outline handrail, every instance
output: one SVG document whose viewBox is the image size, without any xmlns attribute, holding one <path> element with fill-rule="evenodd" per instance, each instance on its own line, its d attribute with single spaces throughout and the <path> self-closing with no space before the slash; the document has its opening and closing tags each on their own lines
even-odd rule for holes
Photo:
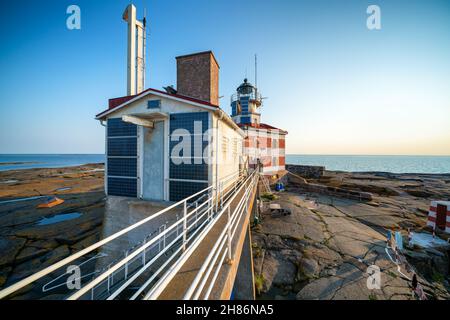
<svg viewBox="0 0 450 320">
<path fill-rule="evenodd" d="M 153 300 L 157 299 L 177 273 L 199 245 L 205 237 L 214 226 L 236 197 L 249 180 L 250 181 L 255 176 L 256 172 L 255 170 L 245 181 L 239 188 L 238 190 L 228 202 L 205 228 L 194 241 L 186 250 L 174 265 L 170 267 L 168 271 L 164 274 L 152 288 L 144 297 L 145 300 Z"/>
<path fill-rule="evenodd" d="M 242 213 L 241 208 L 242 210 L 245 202 L 248 207 L 248 200 L 257 180 L 256 178 L 247 188 L 242 198 L 232 214 L 230 212 L 230 202 L 225 209 L 228 211 L 228 221 L 215 243 L 208 256 L 205 260 L 202 266 L 198 272 L 194 280 L 183 298 L 184 300 L 189 299 L 193 296 L 194 299 L 198 299 L 202 291 L 218 257 L 225 243 L 225 240 L 228 240 L 228 245 L 226 250 L 229 255 L 231 255 L 231 241 L 234 235 L 237 225 Z M 236 226 L 233 233 L 231 233 L 231 228 L 236 222 Z M 211 289 L 214 282 L 212 282 L 208 291 Z M 217 266 L 220 270 L 221 263 Z M 201 280 L 200 286 L 198 285 Z"/>
</svg>

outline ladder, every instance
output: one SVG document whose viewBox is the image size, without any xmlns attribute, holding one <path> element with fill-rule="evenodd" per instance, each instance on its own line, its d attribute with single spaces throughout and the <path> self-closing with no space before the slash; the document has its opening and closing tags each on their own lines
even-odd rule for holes
<svg viewBox="0 0 450 320">
<path fill-rule="evenodd" d="M 266 176 L 265 176 L 261 174 L 260 176 L 261 180 L 262 181 L 265 188 L 265 191 L 268 193 L 272 193 L 269 182 Z"/>
</svg>

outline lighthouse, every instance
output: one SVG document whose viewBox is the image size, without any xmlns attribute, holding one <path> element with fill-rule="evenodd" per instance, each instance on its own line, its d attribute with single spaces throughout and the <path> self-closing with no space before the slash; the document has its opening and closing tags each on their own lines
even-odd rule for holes
<svg viewBox="0 0 450 320">
<path fill-rule="evenodd" d="M 262 166 L 260 169 L 264 175 L 279 175 L 285 172 L 285 138 L 288 132 L 286 131 L 261 122 L 261 110 L 263 103 L 263 99 L 256 86 L 252 85 L 246 78 L 243 83 L 238 86 L 235 93 L 231 97 L 231 116 L 235 123 L 244 130 L 246 137 L 244 141 L 244 148 L 243 153 L 248 160 L 248 165 L 255 168 L 258 163 Z"/>
</svg>

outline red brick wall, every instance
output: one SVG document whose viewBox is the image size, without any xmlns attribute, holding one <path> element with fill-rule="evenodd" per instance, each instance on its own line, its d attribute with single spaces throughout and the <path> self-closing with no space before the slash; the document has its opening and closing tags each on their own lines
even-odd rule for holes
<svg viewBox="0 0 450 320">
<path fill-rule="evenodd" d="M 209 102 L 215 105 L 219 105 L 219 94 L 218 90 L 219 78 L 219 67 L 211 51 L 195 54 L 177 57 L 177 90 L 179 94 Z"/>
</svg>

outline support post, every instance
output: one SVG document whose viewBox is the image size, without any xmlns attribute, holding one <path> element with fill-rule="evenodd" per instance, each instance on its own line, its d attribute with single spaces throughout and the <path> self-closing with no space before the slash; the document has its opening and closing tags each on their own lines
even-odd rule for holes
<svg viewBox="0 0 450 320">
<path fill-rule="evenodd" d="M 232 264 L 233 262 L 232 258 L 231 245 L 231 210 L 229 205 L 228 207 L 227 214 L 228 222 L 227 235 L 228 257 L 227 262 L 228 264 Z"/>
<path fill-rule="evenodd" d="M 183 251 L 187 250 L 186 249 L 187 233 L 187 202 L 185 199 L 184 203 L 184 207 L 183 212 L 184 210 L 183 217 Z"/>
</svg>

